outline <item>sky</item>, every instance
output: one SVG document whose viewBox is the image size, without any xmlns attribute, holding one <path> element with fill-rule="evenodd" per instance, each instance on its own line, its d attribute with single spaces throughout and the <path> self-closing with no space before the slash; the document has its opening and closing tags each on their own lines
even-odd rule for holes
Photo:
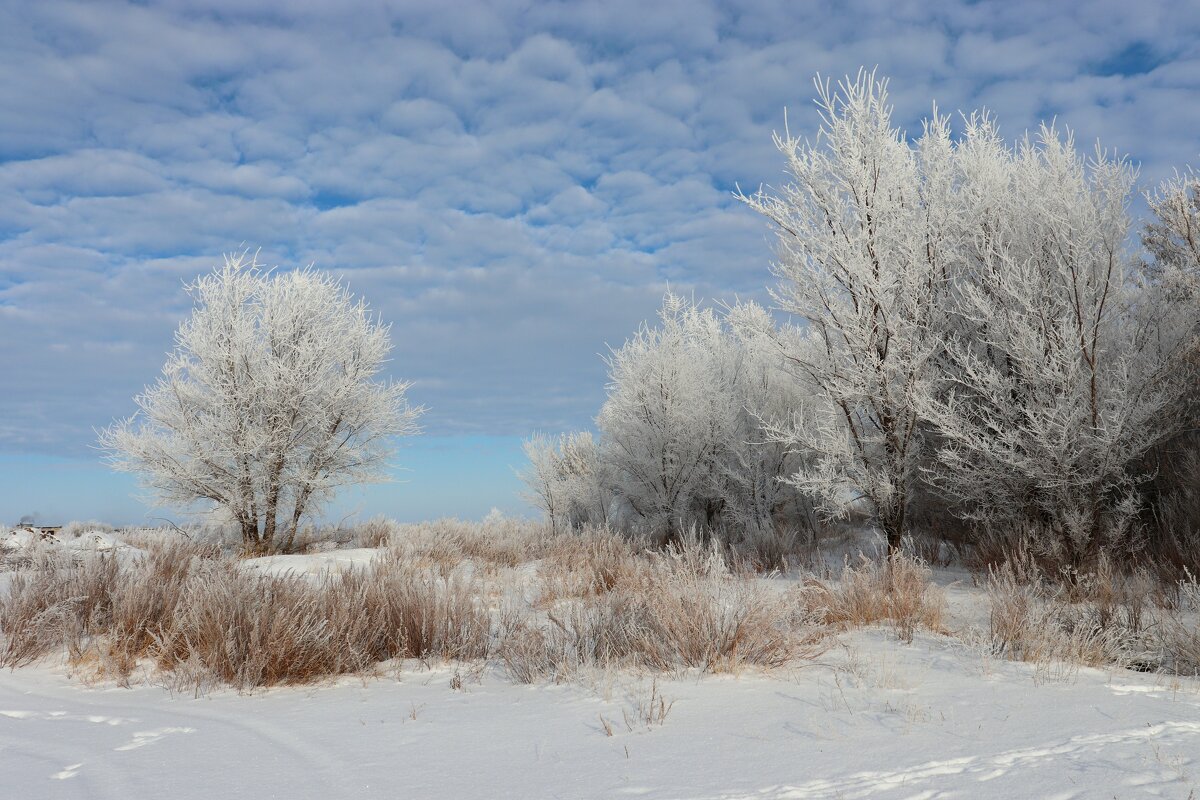
<svg viewBox="0 0 1200 800">
<path fill-rule="evenodd" d="M 1138 161 L 1146 187 L 1200 159 L 1200 4 L 1193 2 L 808 2 L 789 0 L 738 3 L 605 0 L 594 2 L 301 2 L 286 0 L 0 2 L 0 396 L 0 521 L 91 519 L 136 523 L 175 512 L 145 506 L 130 476 L 111 474 L 95 449 L 95 430 L 134 412 L 133 396 L 156 377 L 190 304 L 182 287 L 230 251 L 261 247 L 260 261 L 286 269 L 311 263 L 337 274 L 391 325 L 395 348 L 388 376 L 413 382 L 412 401 L 428 406 L 424 434 L 399 449 L 393 482 L 355 491 L 333 504 L 331 520 L 384 514 L 400 519 L 529 512 L 520 494 L 521 442 L 530 435 L 590 427 L 605 393 L 604 354 L 653 315 L 666 288 L 715 301 L 765 297 L 772 251 L 770 230 L 732 194 L 782 182 L 783 161 L 770 138 L 786 118 L 793 133 L 815 133 L 813 76 L 840 77 L 866 66 L 890 78 L 896 121 L 915 134 L 936 100 L 940 110 L 990 108 L 1010 138 L 1051 118 Z"/>
</svg>

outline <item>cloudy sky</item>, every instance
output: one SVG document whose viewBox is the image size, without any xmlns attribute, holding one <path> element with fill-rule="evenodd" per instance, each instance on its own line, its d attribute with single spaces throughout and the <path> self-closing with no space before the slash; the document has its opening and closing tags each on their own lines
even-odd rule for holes
<svg viewBox="0 0 1200 800">
<path fill-rule="evenodd" d="M 130 522 L 147 516 L 128 477 L 109 475 L 93 449 L 94 429 L 133 411 L 132 396 L 155 377 L 187 306 L 181 286 L 234 248 L 262 248 L 262 261 L 286 267 L 310 263 L 338 273 L 394 326 L 394 375 L 414 381 L 413 399 L 430 407 L 424 438 L 401 452 L 399 482 L 346 497 L 333 512 L 419 517 L 521 509 L 513 467 L 520 466 L 520 440 L 533 432 L 588 427 L 603 395 L 604 371 L 599 355 L 652 315 L 666 286 L 712 299 L 763 295 L 771 252 L 768 230 L 730 192 L 780 180 L 782 161 L 770 143 L 786 109 L 792 131 L 813 130 L 812 78 L 876 66 L 889 77 L 898 120 L 914 132 L 935 99 L 942 109 L 990 107 L 1010 137 L 1050 116 L 1138 160 L 1147 185 L 1200 157 L 1200 5 L 1193 2 L 750 2 L 735 4 L 633 0 L 586 2 L 297 2 L 293 0 L 221 0 L 211 2 L 0 2 L 0 384 L 0 521 L 36 512 L 47 522 L 94 517 Z"/>
</svg>

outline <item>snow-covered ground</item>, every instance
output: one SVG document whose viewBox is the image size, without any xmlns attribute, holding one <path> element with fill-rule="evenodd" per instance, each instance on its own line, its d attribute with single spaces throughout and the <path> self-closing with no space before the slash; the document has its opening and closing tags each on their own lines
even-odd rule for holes
<svg viewBox="0 0 1200 800">
<path fill-rule="evenodd" d="M 49 667 L 13 671 L 0 677 L 0 795 L 9 798 L 205 798 L 247 796 L 266 798 L 853 798 L 1187 798 L 1200 793 L 1200 684 L 1190 680 L 1095 670 L 1037 673 L 1031 665 L 993 660 L 948 637 L 919 636 L 913 645 L 900 644 L 888 630 L 868 630 L 844 636 L 819 662 L 772 674 L 641 679 L 630 675 L 597 675 L 595 685 L 521 686 L 496 673 L 466 678 L 458 691 L 453 668 L 412 665 L 379 679 L 265 691 L 248 696 L 222 690 L 198 698 L 147 685 L 130 689 L 84 685 Z M 652 690 L 671 703 L 661 724 L 644 722 Z"/>
<path fill-rule="evenodd" d="M 969 644 L 971 631 L 987 625 L 988 599 L 962 569 L 934 573 L 948 600 L 946 622 L 958 635 L 920 634 L 908 645 L 883 626 L 839 635 L 818 659 L 768 673 L 750 669 L 736 676 L 687 673 L 655 678 L 615 672 L 591 674 L 579 683 L 530 686 L 515 684 L 496 666 L 474 673 L 466 666 L 383 665 L 374 679 L 341 679 L 312 687 L 270 689 L 247 696 L 223 689 L 198 697 L 135 680 L 133 689 L 89 682 L 52 663 L 0 673 L 0 800 L 53 798 L 202 800 L 246 796 L 294 800 L 336 798 L 791 798 L 1200 798 L 1200 680 L 998 660 Z M 309 576 L 370 563 L 379 550 L 349 549 L 298 556 L 277 556 L 241 561 L 247 570 Z M 114 549 L 124 558 L 141 552 L 113 539 L 82 537 L 63 546 Z M 513 588 L 533 574 L 527 563 L 511 571 Z M 789 579 L 762 579 L 782 590 Z"/>
</svg>

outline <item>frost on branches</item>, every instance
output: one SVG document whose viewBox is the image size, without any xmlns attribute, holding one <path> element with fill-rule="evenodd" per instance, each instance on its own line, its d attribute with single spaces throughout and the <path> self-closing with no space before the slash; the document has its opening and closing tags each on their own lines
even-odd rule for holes
<svg viewBox="0 0 1200 800">
<path fill-rule="evenodd" d="M 331 276 L 311 269 L 272 274 L 244 255 L 227 257 L 223 266 L 187 287 L 196 308 L 176 333 L 176 343 L 159 380 L 135 399 L 140 412 L 101 431 L 100 442 L 116 469 L 136 473 L 160 503 L 184 507 L 199 505 L 228 517 L 239 526 L 246 547 L 258 550 L 290 545 L 304 516 L 317 511 L 341 486 L 383 479 L 392 437 L 416 433 L 421 408 L 408 405 L 407 385 L 378 379 L 390 349 L 389 330 Z"/>
<path fill-rule="evenodd" d="M 993 527 L 1025 526 L 1040 533 L 1036 545 L 1063 564 L 1077 568 L 1107 543 L 1125 538 L 1139 506 L 1137 463 L 1150 449 L 1179 429 L 1183 370 L 1177 369 L 1181 333 L 1179 318 L 1193 313 L 1141 279 L 1126 243 L 1131 226 L 1127 210 L 1136 175 L 1129 163 L 1098 150 L 1087 162 L 1077 152 L 1072 137 L 1046 125 L 1011 148 L 1005 145 L 989 117 L 970 117 L 953 161 L 959 200 L 959 238 L 953 278 L 954 291 L 939 387 L 921 407 L 941 443 L 929 474 L 966 517 Z"/>
<path fill-rule="evenodd" d="M 1200 176 L 1190 170 L 1162 184 L 1157 190 L 1145 197 L 1155 219 L 1144 228 L 1142 242 L 1153 258 L 1150 262 L 1151 273 L 1157 276 L 1187 280 L 1193 283 L 1200 279 Z"/>
<path fill-rule="evenodd" d="M 780 308 L 806 323 L 787 356 L 793 368 L 814 390 L 817 396 L 785 425 L 772 427 L 773 439 L 812 456 L 787 480 L 814 499 L 828 516 L 839 516 L 863 502 L 893 550 L 904 534 L 922 447 L 918 403 L 942 346 L 939 317 L 946 285 L 946 251 L 952 213 L 946 161 L 951 149 L 946 119 L 935 116 L 914 148 L 892 124 L 885 83 L 861 72 L 856 80 L 840 83 L 835 93 L 828 84 L 818 83 L 822 125 L 813 144 L 787 134 L 774 140 L 786 159 L 790 182 L 775 195 L 763 191 L 740 198 L 773 222 L 778 234 L 778 259 L 773 269 L 781 284 L 772 294 Z"/>
<path fill-rule="evenodd" d="M 609 378 L 608 397 L 597 418 L 598 439 L 586 433 L 563 436 L 557 442 L 537 436 L 525 446 L 531 462 L 525 478 L 535 499 L 557 527 L 601 522 L 671 540 L 694 526 L 710 532 L 736 526 L 743 534 L 804 524 L 806 504 L 779 480 L 796 462 L 783 446 L 766 442 L 760 416 L 781 415 L 794 404 L 794 384 L 780 372 L 778 354 L 734 335 L 715 312 L 672 294 L 666 295 L 657 326 L 646 325 L 607 359 Z"/>
<path fill-rule="evenodd" d="M 806 501 L 829 518 L 864 511 L 894 551 L 913 524 L 915 511 L 951 514 L 1002 539 L 1019 534 L 1046 563 L 1076 570 L 1114 544 L 1127 554 L 1137 548 L 1137 526 L 1159 512 L 1150 482 L 1166 471 L 1186 491 L 1188 471 L 1161 465 L 1167 452 L 1194 452 L 1200 405 L 1194 390 L 1200 357 L 1200 178 L 1187 171 L 1146 197 L 1154 218 L 1143 230 L 1141 250 L 1131 247 L 1129 204 L 1137 173 L 1127 161 L 1098 150 L 1088 159 L 1079 154 L 1072 137 L 1049 125 L 1009 146 L 989 114 L 965 114 L 959 134 L 936 108 L 915 140 L 894 126 L 885 82 L 863 72 L 834 86 L 817 81 L 821 126 L 812 142 L 787 134 L 774 138 L 788 165 L 786 185 L 738 197 L 772 222 L 778 238 L 773 299 L 797 324 L 776 325 L 763 308 L 739 305 L 724 320 L 669 294 L 658 327 L 646 327 L 609 358 L 610 385 L 597 436 L 531 444 L 536 489 L 552 517 L 622 523 L 677 534 L 683 525 L 773 530 L 802 518 Z"/>
</svg>

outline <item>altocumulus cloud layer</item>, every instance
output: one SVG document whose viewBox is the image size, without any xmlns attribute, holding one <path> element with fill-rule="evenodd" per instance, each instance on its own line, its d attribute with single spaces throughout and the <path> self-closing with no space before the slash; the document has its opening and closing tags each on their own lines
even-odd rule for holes
<svg viewBox="0 0 1200 800">
<path fill-rule="evenodd" d="M 891 79 L 899 119 L 913 132 L 935 98 L 943 109 L 989 106 L 1011 136 L 1050 116 L 1141 161 L 1146 183 L 1200 157 L 1200 7 L 1193 3 L 1090 3 L 764 2 L 730 5 L 696 2 L 297 3 L 280 0 L 219 0 L 213 3 L 15 2 L 0 5 L 0 361 L 10 391 L 0 392 L 0 453 L 80 456 L 93 441 L 92 428 L 133 410 L 130 397 L 155 376 L 185 308 L 181 285 L 240 243 L 262 248 L 262 261 L 288 266 L 311 262 L 342 274 L 394 327 L 396 375 L 415 380 L 413 397 L 433 408 L 426 420 L 431 435 L 516 435 L 588 425 L 602 395 L 604 344 L 620 342 L 654 308 L 666 285 L 712 299 L 759 294 L 768 281 L 769 239 L 762 223 L 730 198 L 733 189 L 778 181 L 781 163 L 769 141 L 787 106 L 792 131 L 814 129 L 811 78 L 877 65 Z"/>
</svg>

